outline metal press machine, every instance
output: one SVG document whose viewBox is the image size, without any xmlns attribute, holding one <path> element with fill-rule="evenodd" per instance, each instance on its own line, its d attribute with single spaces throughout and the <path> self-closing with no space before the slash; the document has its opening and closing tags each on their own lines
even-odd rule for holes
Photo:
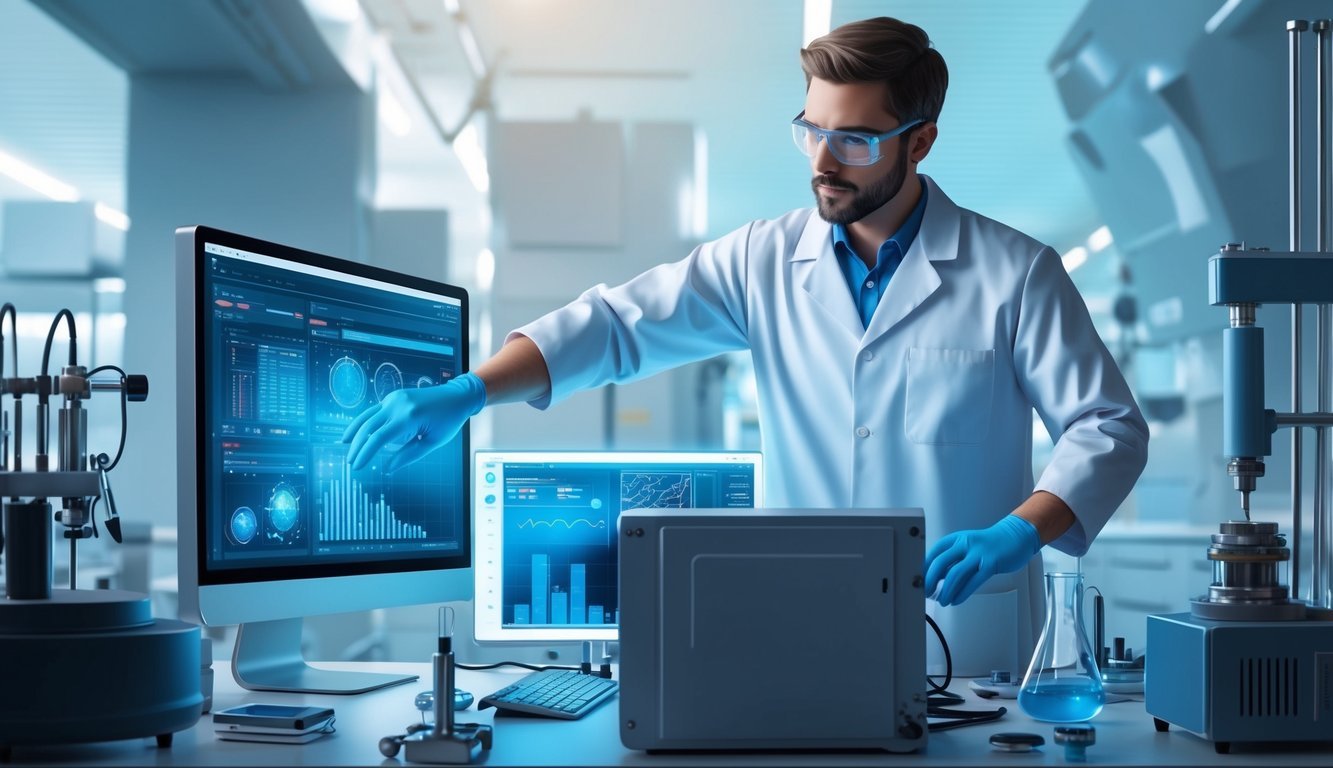
<svg viewBox="0 0 1333 768">
<path fill-rule="evenodd" d="M 1240 495 L 1241 517 L 1222 523 L 1206 553 L 1214 568 L 1209 593 L 1192 601 L 1190 612 L 1148 616 L 1144 706 L 1161 732 L 1173 724 L 1213 742 L 1220 754 L 1239 742 L 1333 742 L 1333 248 L 1329 219 L 1330 181 L 1330 35 L 1333 21 L 1287 21 L 1290 58 L 1290 251 L 1282 252 L 1230 242 L 1209 260 L 1210 303 L 1229 308 L 1230 327 L 1223 330 L 1223 444 L 1228 473 Z M 1272 436 L 1278 427 L 1292 427 L 1292 547 L 1273 522 L 1251 520 L 1249 499 L 1272 451 Z M 1263 329 L 1256 324 L 1256 308 L 1262 304 L 1292 304 L 1292 384 L 1290 413 L 1265 408 Z M 1312 34 L 1315 40 L 1316 248 L 1305 250 L 1302 235 L 1304 138 L 1302 134 L 1303 42 Z M 1308 601 L 1300 596 L 1303 494 L 1301 429 L 1315 430 L 1311 582 Z M 1303 304 L 1317 305 L 1316 340 L 1317 410 L 1302 410 L 1302 309 Z M 1290 562 L 1290 587 L 1280 583 L 1279 567 Z"/>
</svg>

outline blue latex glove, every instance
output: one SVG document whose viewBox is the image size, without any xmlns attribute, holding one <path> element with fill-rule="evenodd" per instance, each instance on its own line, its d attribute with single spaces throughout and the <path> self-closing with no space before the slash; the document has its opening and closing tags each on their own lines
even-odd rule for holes
<svg viewBox="0 0 1333 768">
<path fill-rule="evenodd" d="M 486 402 L 486 394 L 483 382 L 470 372 L 438 386 L 396 390 L 384 398 L 382 402 L 365 410 L 347 427 L 341 439 L 345 443 L 350 442 L 346 460 L 354 471 L 368 465 L 385 446 L 391 443 L 399 443 L 403 446 L 386 461 L 385 470 L 391 472 L 412 463 L 452 440 L 468 419 L 482 410 Z"/>
<path fill-rule="evenodd" d="M 1026 520 L 1011 514 L 986 529 L 961 531 L 944 536 L 928 551 L 925 562 L 926 596 L 934 595 L 940 605 L 960 605 L 993 575 L 1015 571 L 1024 566 L 1040 550 L 1041 544 L 1037 529 Z"/>
</svg>

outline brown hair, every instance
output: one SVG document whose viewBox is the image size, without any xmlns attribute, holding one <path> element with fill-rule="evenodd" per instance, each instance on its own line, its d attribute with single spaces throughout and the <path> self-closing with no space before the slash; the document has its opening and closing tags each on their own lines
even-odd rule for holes
<svg viewBox="0 0 1333 768">
<path fill-rule="evenodd" d="M 902 122 L 917 119 L 932 122 L 938 121 L 948 83 L 948 73 L 943 57 L 931 45 L 929 38 L 921 28 L 890 17 L 879 17 L 845 24 L 816 39 L 800 52 L 801 64 L 806 76 L 807 88 L 812 77 L 836 83 L 886 82 L 886 108 Z"/>
</svg>

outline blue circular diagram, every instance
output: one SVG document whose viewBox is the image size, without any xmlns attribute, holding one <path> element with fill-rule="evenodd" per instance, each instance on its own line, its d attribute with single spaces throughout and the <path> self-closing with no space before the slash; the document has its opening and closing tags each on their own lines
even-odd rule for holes
<svg viewBox="0 0 1333 768">
<path fill-rule="evenodd" d="M 386 362 L 379 365 L 374 376 L 374 389 L 377 400 L 382 401 L 387 395 L 396 390 L 403 388 L 403 378 L 400 369 L 392 363 Z"/>
<path fill-rule="evenodd" d="M 329 388 L 334 401 L 343 408 L 348 409 L 353 408 L 360 404 L 365 397 L 367 386 L 367 379 L 363 367 L 350 357 L 344 356 L 335 361 L 329 372 Z"/>
<path fill-rule="evenodd" d="M 299 498 L 293 488 L 283 481 L 275 486 L 269 500 L 267 511 L 270 523 L 280 536 L 291 532 L 296 526 L 299 521 Z"/>
<path fill-rule="evenodd" d="M 496 475 L 492 472 L 487 472 L 485 475 L 485 479 L 487 483 L 494 483 L 496 480 Z"/>
<path fill-rule="evenodd" d="M 591 509 L 601 509 L 603 503 L 601 499 L 597 498 L 593 498 L 590 502 Z"/>
<path fill-rule="evenodd" d="M 430 378 L 426 376 L 419 376 L 416 382 L 416 388 L 426 388 L 434 386 L 435 382 Z"/>
<path fill-rule="evenodd" d="M 485 503 L 490 504 L 494 504 L 498 498 L 493 494 L 489 494 L 485 496 Z"/>
<path fill-rule="evenodd" d="M 229 532 L 233 541 L 240 545 L 248 544 L 254 537 L 257 531 L 258 521 L 255 513 L 249 506 L 241 506 L 235 510 L 230 520 Z"/>
</svg>

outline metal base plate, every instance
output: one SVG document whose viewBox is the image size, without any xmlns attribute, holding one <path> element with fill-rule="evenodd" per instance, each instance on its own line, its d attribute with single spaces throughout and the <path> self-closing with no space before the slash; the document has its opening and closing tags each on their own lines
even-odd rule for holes
<svg viewBox="0 0 1333 768">
<path fill-rule="evenodd" d="M 1198 618 L 1221 621 L 1287 621 L 1304 620 L 1307 616 L 1307 604 L 1299 601 L 1287 601 L 1279 603 L 1223 603 L 1204 600 L 1191 600 L 1191 613 Z"/>
</svg>

